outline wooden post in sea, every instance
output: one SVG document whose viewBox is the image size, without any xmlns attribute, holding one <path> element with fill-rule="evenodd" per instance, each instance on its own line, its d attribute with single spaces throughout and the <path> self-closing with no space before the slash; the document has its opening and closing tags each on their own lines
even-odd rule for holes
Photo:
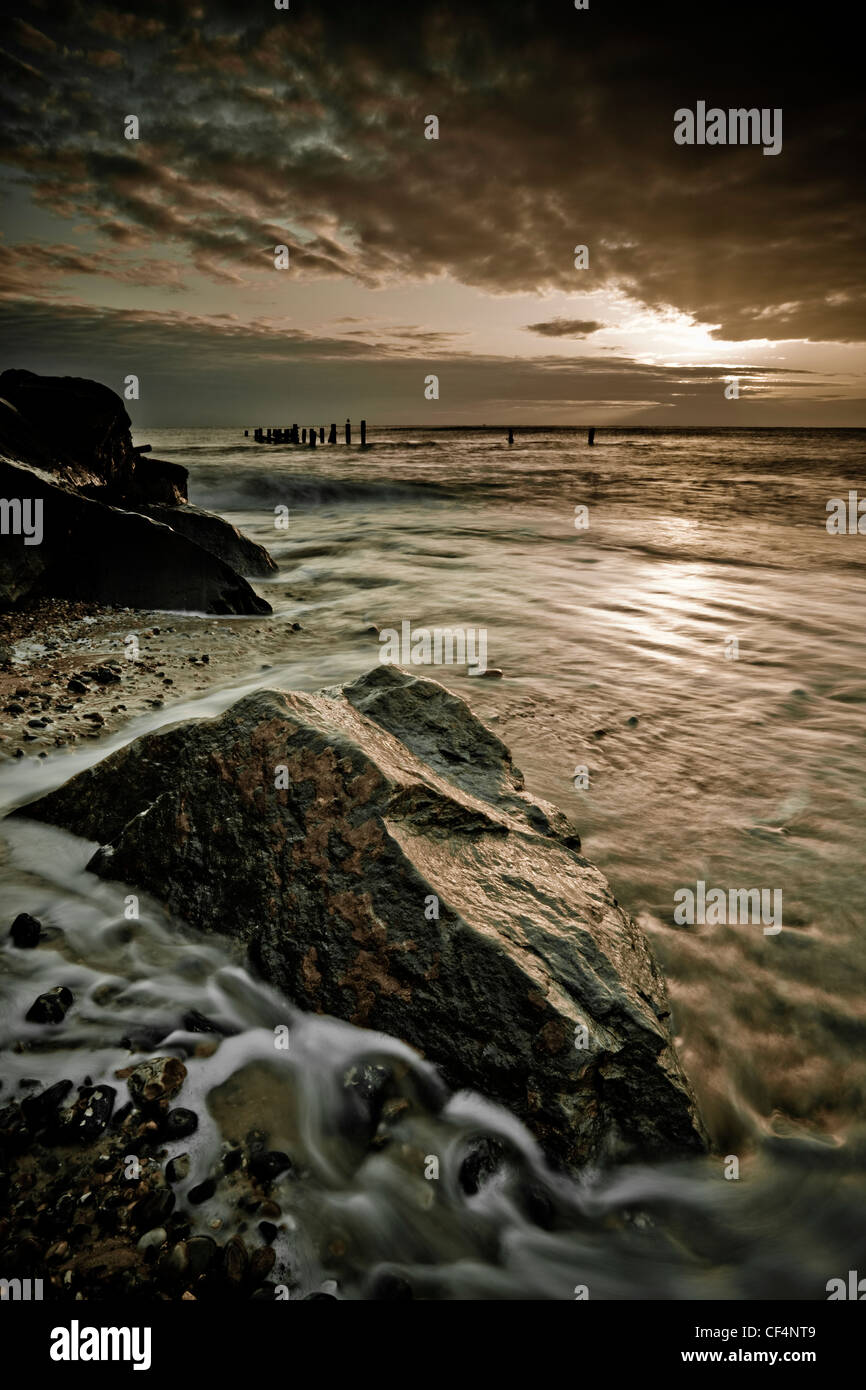
<svg viewBox="0 0 866 1390">
<path fill-rule="evenodd" d="M 298 427 L 297 423 L 292 423 L 290 439 L 293 444 L 298 444 L 299 440 Z"/>
<path fill-rule="evenodd" d="M 325 431 L 324 426 L 321 426 L 319 430 L 319 442 L 324 444 L 325 440 Z"/>
<path fill-rule="evenodd" d="M 248 437 L 249 435 L 249 431 L 247 428 L 244 432 L 245 437 Z"/>
<path fill-rule="evenodd" d="M 347 417 L 345 425 L 345 442 L 347 446 L 351 444 L 351 423 L 349 418 Z"/>
<path fill-rule="evenodd" d="M 307 431 L 305 427 L 302 431 L 302 443 L 306 445 L 307 439 Z"/>
<path fill-rule="evenodd" d="M 360 423 L 361 439 L 361 447 L 362 449 L 367 447 L 366 440 L 366 420 L 362 419 Z"/>
<path fill-rule="evenodd" d="M 335 445 L 337 441 L 337 428 L 335 423 L 332 423 L 327 441 L 329 445 Z"/>
<path fill-rule="evenodd" d="M 311 427 L 309 431 L 309 446 L 314 449 L 315 449 L 317 441 L 316 438 L 316 432 L 314 427 Z"/>
</svg>

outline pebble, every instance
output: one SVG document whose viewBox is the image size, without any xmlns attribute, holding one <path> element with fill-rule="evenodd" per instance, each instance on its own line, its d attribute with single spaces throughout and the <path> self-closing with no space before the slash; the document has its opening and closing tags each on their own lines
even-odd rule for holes
<svg viewBox="0 0 866 1390">
<path fill-rule="evenodd" d="M 161 1246 L 167 1239 L 167 1233 L 165 1227 L 155 1227 L 145 1233 L 137 1242 L 137 1249 L 143 1251 Z"/>
<path fill-rule="evenodd" d="M 73 1002 L 73 996 L 70 990 L 63 986 L 58 986 L 37 997 L 25 1016 L 28 1022 L 56 1024 L 62 1022 L 69 1008 Z"/>
<path fill-rule="evenodd" d="M 183 1180 L 189 1175 L 190 1169 L 190 1156 L 187 1152 L 176 1156 L 170 1160 L 166 1167 L 165 1173 L 168 1182 L 173 1184 Z"/>
<path fill-rule="evenodd" d="M 21 949 L 31 949 L 35 947 L 40 939 L 42 928 L 41 922 L 27 913 L 21 913 L 15 919 L 11 926 L 9 934 L 15 946 Z"/>
<path fill-rule="evenodd" d="M 216 1184 L 213 1179 L 207 1178 L 201 1183 L 190 1189 L 187 1195 L 188 1201 L 194 1205 L 200 1205 L 209 1200 L 213 1197 L 216 1191 Z"/>
<path fill-rule="evenodd" d="M 165 1139 L 170 1140 L 186 1138 L 195 1132 L 198 1127 L 198 1118 L 194 1111 L 180 1107 L 176 1107 L 169 1111 L 165 1119 L 163 1127 L 163 1135 Z"/>
</svg>

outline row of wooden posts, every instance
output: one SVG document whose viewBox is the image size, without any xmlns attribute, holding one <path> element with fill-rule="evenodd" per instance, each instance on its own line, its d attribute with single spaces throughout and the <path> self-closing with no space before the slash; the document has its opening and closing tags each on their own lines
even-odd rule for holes
<svg viewBox="0 0 866 1390">
<path fill-rule="evenodd" d="M 289 428 L 271 428 L 256 427 L 253 433 L 254 441 L 258 443 L 289 444 L 302 444 L 315 448 L 317 442 L 325 444 L 325 426 L 305 428 L 299 432 L 299 426 L 295 423 Z M 326 443 L 334 446 L 337 442 L 337 425 L 332 422 Z M 366 420 L 360 420 L 360 441 L 362 449 L 367 447 L 366 434 Z M 350 446 L 352 433 L 351 421 L 347 417 L 344 428 L 345 443 Z M 249 430 L 244 430 L 245 437 L 249 437 Z"/>
</svg>

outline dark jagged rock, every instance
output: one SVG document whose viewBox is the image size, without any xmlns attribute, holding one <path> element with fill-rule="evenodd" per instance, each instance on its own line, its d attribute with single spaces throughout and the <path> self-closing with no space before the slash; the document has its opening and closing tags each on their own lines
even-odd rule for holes
<svg viewBox="0 0 866 1390">
<path fill-rule="evenodd" d="M 137 503 L 184 502 L 187 496 L 187 469 L 140 453 L 132 444 L 130 419 L 118 394 L 100 383 L 85 378 L 40 376 L 27 370 L 11 369 L 0 374 L 0 399 L 6 406 L 0 413 L 0 440 L 4 454 L 11 448 L 64 482 L 111 505 L 133 506 Z"/>
<path fill-rule="evenodd" d="M 241 575 L 248 577 L 266 577 L 277 572 L 278 567 L 264 547 L 254 542 L 222 518 L 188 503 L 184 506 L 153 505 L 140 509 L 147 515 L 165 524 L 207 550 Z"/>
<path fill-rule="evenodd" d="M 23 536 L 5 536 L 0 554 L 0 609 L 43 597 L 57 597 L 139 608 L 192 610 L 216 614 L 267 614 L 271 606 L 257 596 L 246 580 L 206 550 L 170 528 L 136 512 L 121 510 L 87 497 L 66 484 L 50 481 L 26 465 L 0 458 L 0 495 L 6 498 L 27 498 L 42 504 L 43 536 L 40 545 L 27 545 Z"/>
<path fill-rule="evenodd" d="M 574 851 L 579 839 L 561 812 L 528 796 L 506 748 L 458 699 L 436 683 L 381 665 L 352 684 L 315 694 L 261 692 L 245 697 L 218 718 L 181 725 L 138 739 L 21 812 L 103 844 L 90 865 L 100 875 L 146 887 L 199 928 L 227 932 L 244 942 L 261 973 L 300 1005 L 405 1039 L 439 1065 L 449 1085 L 475 1088 L 513 1108 L 552 1154 L 568 1163 L 702 1149 L 706 1136 L 671 1042 L 665 986 L 641 932 L 617 903 L 601 873 Z"/>
<path fill-rule="evenodd" d="M 275 567 L 266 552 L 220 518 L 187 506 L 186 469 L 142 454 L 132 445 L 129 418 L 119 397 L 105 386 L 85 379 L 41 377 L 22 370 L 0 374 L 0 496 L 42 506 L 41 539 L 28 545 L 25 535 L 4 535 L 0 561 L 0 609 L 49 596 L 133 607 L 183 609 L 218 614 L 265 614 L 272 611 L 241 575 L 271 573 Z M 232 556 L 241 561 L 241 569 L 233 567 Z"/>
</svg>

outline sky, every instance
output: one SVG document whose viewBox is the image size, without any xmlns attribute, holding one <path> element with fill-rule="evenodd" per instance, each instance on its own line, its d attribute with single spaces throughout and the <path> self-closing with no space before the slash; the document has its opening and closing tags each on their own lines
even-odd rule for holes
<svg viewBox="0 0 866 1390">
<path fill-rule="evenodd" d="M 828 3 L 802 12 L 777 4 L 689 5 L 560 0 L 367 3 L 169 0 L 124 4 L 15 0 L 0 24 L 0 322 L 2 366 L 97 378 L 118 391 L 135 375 L 140 398 L 126 403 L 136 426 L 320 424 L 365 415 L 372 426 L 427 424 L 866 425 L 862 77 L 846 11 Z M 709 108 L 781 111 L 781 149 L 765 155 L 760 144 L 680 144 L 674 140 L 677 110 Z"/>
</svg>

